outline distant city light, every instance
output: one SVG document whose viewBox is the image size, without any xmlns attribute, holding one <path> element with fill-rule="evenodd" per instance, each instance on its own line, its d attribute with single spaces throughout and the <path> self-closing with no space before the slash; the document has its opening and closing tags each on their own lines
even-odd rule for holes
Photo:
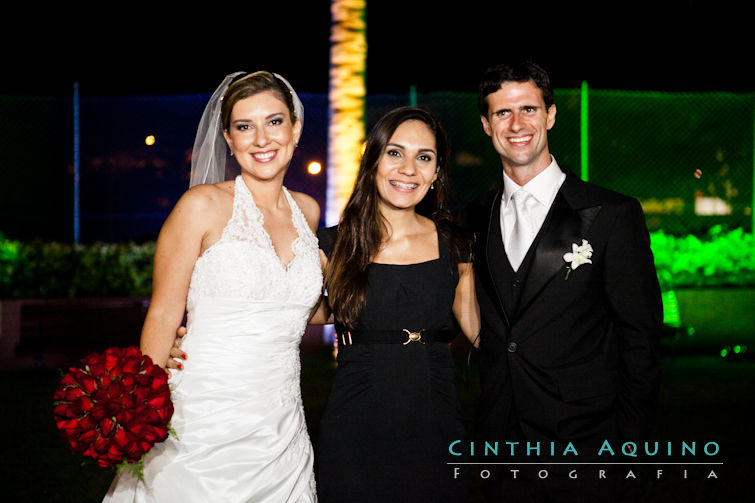
<svg viewBox="0 0 755 503">
<path fill-rule="evenodd" d="M 320 173 L 322 169 L 321 163 L 314 161 L 310 162 L 307 169 L 310 174 L 315 175 Z"/>
<path fill-rule="evenodd" d="M 149 146 L 152 146 L 155 142 L 156 141 L 154 136 L 152 135 L 148 135 L 145 139 L 145 144 Z"/>
<path fill-rule="evenodd" d="M 727 202 L 717 197 L 695 197 L 695 215 L 727 215 L 732 214 L 732 206 Z"/>
</svg>

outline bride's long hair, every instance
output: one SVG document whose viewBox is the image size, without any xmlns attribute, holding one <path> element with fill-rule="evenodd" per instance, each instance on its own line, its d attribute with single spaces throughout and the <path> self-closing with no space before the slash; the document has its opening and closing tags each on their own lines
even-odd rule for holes
<svg viewBox="0 0 755 503">
<path fill-rule="evenodd" d="M 447 136 L 440 122 L 426 110 L 416 107 L 400 107 L 385 114 L 368 134 L 354 189 L 343 211 L 326 273 L 326 282 L 330 304 L 338 323 L 350 329 L 355 327 L 363 307 L 367 287 L 368 269 L 378 252 L 381 244 L 389 235 L 388 224 L 379 209 L 379 196 L 376 181 L 377 166 L 391 137 L 401 124 L 410 120 L 416 120 L 425 124 L 435 136 L 438 170 L 433 190 L 429 190 L 414 210 L 419 214 L 432 219 L 437 225 L 439 236 L 449 247 L 453 269 L 462 260 L 468 260 L 470 249 L 467 241 L 455 226 L 448 205 L 449 177 L 449 146 Z"/>
</svg>

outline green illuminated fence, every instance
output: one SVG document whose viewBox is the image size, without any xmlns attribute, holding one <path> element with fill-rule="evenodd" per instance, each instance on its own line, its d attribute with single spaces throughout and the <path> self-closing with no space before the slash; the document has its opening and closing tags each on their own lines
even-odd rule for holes
<svg viewBox="0 0 755 503">
<path fill-rule="evenodd" d="M 753 227 L 753 173 L 755 169 L 755 94 L 713 93 L 698 94 L 593 90 L 585 84 L 579 89 L 559 89 L 554 92 L 557 109 L 556 124 L 549 134 L 550 148 L 558 162 L 590 181 L 638 198 L 643 205 L 650 229 L 680 235 L 706 233 L 712 226 L 721 225 L 728 229 L 742 228 L 750 232 Z M 482 132 L 473 94 L 434 93 L 419 96 L 418 104 L 430 108 L 439 115 L 449 133 L 453 153 L 453 182 L 456 195 L 460 201 L 469 200 L 500 180 L 500 164 L 488 138 Z M 375 116 L 387 108 L 386 102 L 372 108 Z"/>
<path fill-rule="evenodd" d="M 650 228 L 680 234 L 701 232 L 721 223 L 731 229 L 739 227 L 752 231 L 753 185 L 753 96 L 723 93 L 699 94 L 634 93 L 613 91 L 592 91 L 590 95 L 590 180 L 636 196 L 643 204 Z M 695 176 L 695 170 L 700 170 L 700 179 Z"/>
</svg>

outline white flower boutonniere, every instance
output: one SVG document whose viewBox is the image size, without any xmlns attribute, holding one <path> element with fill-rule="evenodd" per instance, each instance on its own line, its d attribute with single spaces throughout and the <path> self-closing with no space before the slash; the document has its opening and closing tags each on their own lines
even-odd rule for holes
<svg viewBox="0 0 755 503">
<path fill-rule="evenodd" d="M 581 264 L 592 264 L 591 258 L 593 251 L 593 247 L 587 242 L 589 241 L 583 239 L 581 246 L 574 243 L 572 245 L 572 251 L 565 253 L 563 257 L 566 262 L 569 263 L 565 279 L 567 279 L 572 269 L 576 270 Z"/>
</svg>

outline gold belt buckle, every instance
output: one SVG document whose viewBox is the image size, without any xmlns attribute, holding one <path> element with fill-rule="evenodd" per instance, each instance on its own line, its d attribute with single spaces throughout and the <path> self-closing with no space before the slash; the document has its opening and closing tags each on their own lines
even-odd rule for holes
<svg viewBox="0 0 755 503">
<path fill-rule="evenodd" d="M 408 334 L 408 339 L 403 344 L 403 345 L 407 345 L 411 342 L 419 342 L 423 344 L 425 343 L 421 337 L 421 333 L 425 330 L 423 329 L 419 330 L 421 331 L 415 332 L 411 332 L 406 329 L 402 330 Z"/>
<path fill-rule="evenodd" d="M 342 334 L 341 335 L 342 343 L 344 346 L 348 345 L 352 345 L 352 339 L 350 331 L 348 331 Z M 347 336 L 348 338 L 348 343 L 347 340 Z"/>
</svg>

